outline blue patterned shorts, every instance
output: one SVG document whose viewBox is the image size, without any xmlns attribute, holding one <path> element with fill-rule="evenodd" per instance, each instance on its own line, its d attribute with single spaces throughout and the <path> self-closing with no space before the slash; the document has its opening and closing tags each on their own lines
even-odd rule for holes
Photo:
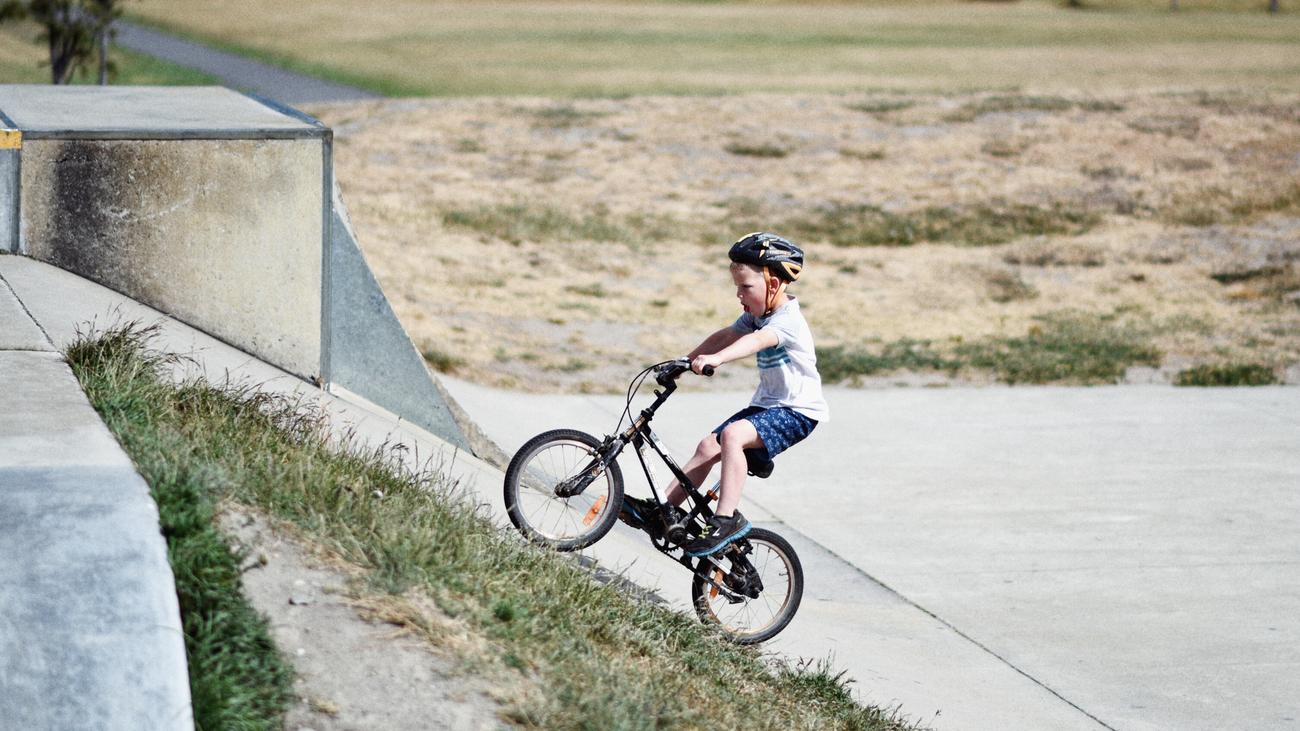
<svg viewBox="0 0 1300 731">
<path fill-rule="evenodd" d="M 768 409 L 751 406 L 738 412 L 715 429 L 713 433 L 720 436 L 723 429 L 733 422 L 743 419 L 751 421 L 764 445 L 756 450 L 766 454 L 766 458 L 770 460 L 790 447 L 806 438 L 817 425 L 817 421 L 785 407 L 776 407 Z"/>
</svg>

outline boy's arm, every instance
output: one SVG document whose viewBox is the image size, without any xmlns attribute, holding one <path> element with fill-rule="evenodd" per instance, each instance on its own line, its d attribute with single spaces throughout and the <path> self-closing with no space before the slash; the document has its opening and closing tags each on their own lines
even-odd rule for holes
<svg viewBox="0 0 1300 731">
<path fill-rule="evenodd" d="M 702 354 L 713 353 L 725 348 L 741 338 L 742 334 L 728 326 L 715 332 L 709 336 L 687 355 L 688 360 L 693 361 Z"/>
<path fill-rule="evenodd" d="M 752 333 L 744 335 L 731 331 L 735 337 L 727 344 L 715 352 L 691 353 L 691 368 L 697 373 L 701 373 L 705 367 L 711 366 L 716 367 L 728 362 L 744 358 L 766 348 L 775 346 L 780 342 L 776 333 L 773 329 L 764 328 Z"/>
</svg>

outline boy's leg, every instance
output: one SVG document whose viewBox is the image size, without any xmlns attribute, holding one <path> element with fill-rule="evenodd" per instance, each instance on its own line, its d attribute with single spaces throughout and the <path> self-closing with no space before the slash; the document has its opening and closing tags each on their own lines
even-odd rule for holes
<svg viewBox="0 0 1300 731">
<path fill-rule="evenodd" d="M 712 468 L 719 460 L 721 448 L 715 435 L 710 432 L 699 444 L 695 453 L 683 468 L 683 472 L 695 485 L 700 486 L 707 477 Z M 667 491 L 666 498 L 671 505 L 681 505 L 686 498 L 686 494 L 679 481 L 674 478 Z"/>
<path fill-rule="evenodd" d="M 747 461 L 743 450 L 765 446 L 753 424 L 747 419 L 741 419 L 730 424 L 722 432 L 720 441 L 721 477 L 721 494 L 716 513 L 721 516 L 733 516 L 740 501 L 747 473 Z"/>
</svg>

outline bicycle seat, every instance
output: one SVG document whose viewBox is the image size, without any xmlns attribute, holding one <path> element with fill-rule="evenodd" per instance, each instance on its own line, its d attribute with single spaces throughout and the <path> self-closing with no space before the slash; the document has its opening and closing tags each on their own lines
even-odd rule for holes
<svg viewBox="0 0 1300 731">
<path fill-rule="evenodd" d="M 764 455 L 765 450 L 755 449 L 744 449 L 749 475 L 762 479 L 769 477 L 774 470 L 775 465 L 773 461 Z"/>
</svg>

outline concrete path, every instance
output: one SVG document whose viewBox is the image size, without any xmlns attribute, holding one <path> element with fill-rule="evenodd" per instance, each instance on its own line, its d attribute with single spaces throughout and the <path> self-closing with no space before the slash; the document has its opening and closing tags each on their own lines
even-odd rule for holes
<svg viewBox="0 0 1300 731">
<path fill-rule="evenodd" d="M 116 43 L 126 48 L 217 77 L 224 85 L 291 105 L 341 101 L 354 101 L 382 98 L 377 94 L 354 87 L 326 81 L 266 64 L 124 21 L 118 21 Z"/>
<path fill-rule="evenodd" d="M 832 652 L 871 702 L 901 702 L 903 710 L 945 729 L 1023 728 L 1208 729 L 1300 729 L 1300 399 L 1298 388 L 1198 390 L 1166 387 L 829 390 L 833 416 L 810 440 L 781 458 L 771 480 L 750 482 L 741 508 L 797 539 L 812 601 L 775 645 L 814 658 Z M 601 434 L 614 428 L 622 397 L 540 396 L 498 392 L 457 381 L 444 382 L 455 398 L 508 453 L 544 429 L 568 425 Z M 748 394 L 691 393 L 689 380 L 657 420 L 657 431 L 679 457 L 688 456 L 699 436 L 747 401 Z M 629 493 L 644 494 L 644 480 L 627 465 Z"/>
<path fill-rule="evenodd" d="M 1300 534 L 1295 529 L 1300 469 L 1300 389 L 1188 390 L 1167 388 L 991 389 L 974 390 L 830 391 L 835 416 L 807 443 L 782 458 L 774 478 L 747 486 L 745 512 L 793 540 L 809 577 L 804 605 L 794 623 L 766 649 L 791 658 L 830 658 L 854 678 L 861 697 L 942 729 L 1144 729 L 1295 728 L 1300 685 Z M 87 320 L 138 319 L 163 324 L 162 347 L 191 355 L 210 378 L 252 379 L 268 389 L 319 398 L 342 429 L 352 426 L 365 442 L 399 441 L 410 446 L 412 461 L 440 461 L 472 497 L 501 515 L 500 472 L 348 394 L 327 394 L 142 305 L 53 267 L 20 257 L 0 256 L 0 272 L 31 325 L 9 329 L 14 304 L 3 313 L 0 342 L 13 349 L 34 341 L 61 348 Z M 550 397 L 498 392 L 449 381 L 462 406 L 509 451 L 537 431 L 567 425 L 602 434 L 613 425 L 622 400 L 611 397 Z M 641 537 L 620 525 L 589 554 L 687 612 L 689 588 L 682 569 L 650 550 Z M 679 456 L 746 395 L 691 393 L 689 381 L 656 425 Z M 632 465 L 624 464 L 631 494 L 645 494 Z"/>
<path fill-rule="evenodd" d="M 189 729 L 193 727 L 187 666 L 177 600 L 156 509 L 143 480 L 88 403 L 76 379 L 43 329 L 34 321 L 10 288 L 4 264 L 17 257 L 0 256 L 0 558 L 0 727 L 37 731 L 67 729 Z"/>
</svg>

